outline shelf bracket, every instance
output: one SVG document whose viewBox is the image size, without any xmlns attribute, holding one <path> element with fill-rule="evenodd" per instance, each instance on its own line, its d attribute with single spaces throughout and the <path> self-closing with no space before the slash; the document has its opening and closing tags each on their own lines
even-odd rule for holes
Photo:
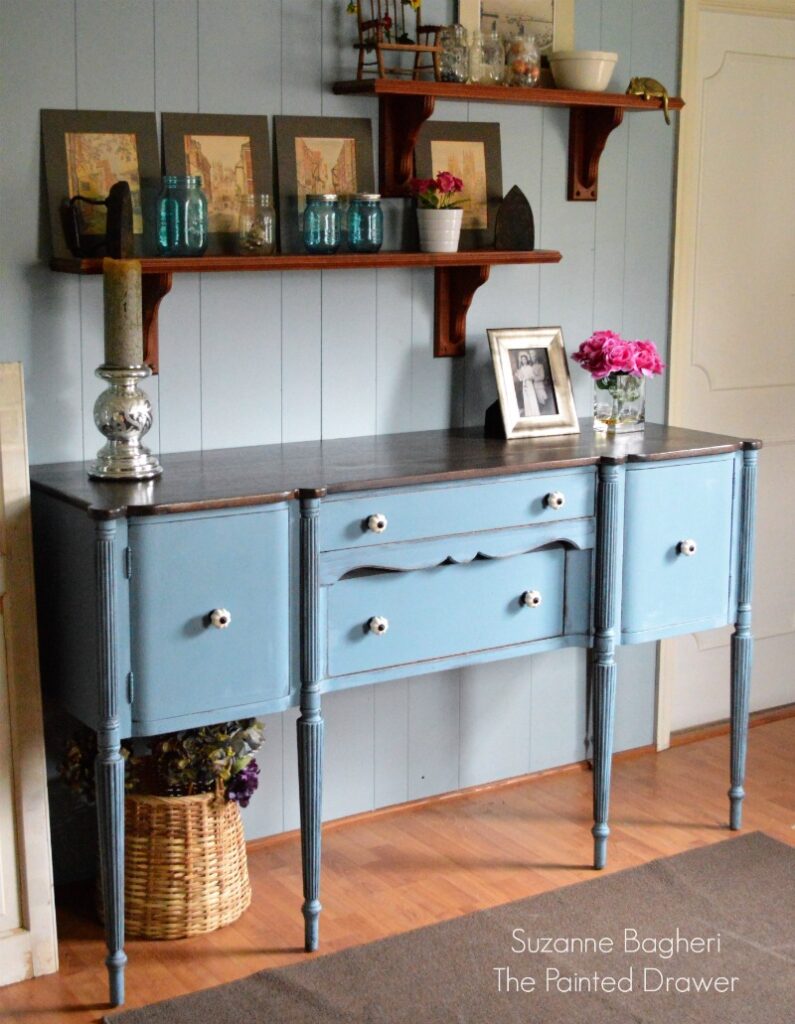
<svg viewBox="0 0 795 1024">
<path fill-rule="evenodd" d="M 142 315 L 144 338 L 144 362 L 150 366 L 153 374 L 159 374 L 159 343 L 158 320 L 159 305 L 163 297 L 168 294 L 172 286 L 172 273 L 145 273 L 142 278 Z"/>
<path fill-rule="evenodd" d="M 456 357 L 465 355 L 466 316 L 477 288 L 489 279 L 490 265 L 437 267 L 435 271 L 435 302 L 434 357 Z"/>
<path fill-rule="evenodd" d="M 408 194 L 408 183 L 413 174 L 413 158 L 416 139 L 423 124 L 433 112 L 435 101 L 434 96 L 422 95 L 386 95 L 379 97 L 379 177 L 381 194 L 390 197 L 400 197 Z"/>
<path fill-rule="evenodd" d="M 568 191 L 567 198 L 571 201 L 593 201 L 597 200 L 598 170 L 599 161 L 609 135 L 622 122 L 624 110 L 620 107 L 580 107 L 572 106 L 570 110 L 569 131 Z"/>
</svg>

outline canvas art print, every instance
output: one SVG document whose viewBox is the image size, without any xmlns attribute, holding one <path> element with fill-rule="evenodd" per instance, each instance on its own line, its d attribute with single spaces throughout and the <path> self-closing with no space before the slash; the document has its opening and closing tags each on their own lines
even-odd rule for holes
<svg viewBox="0 0 795 1024">
<path fill-rule="evenodd" d="M 162 113 L 163 152 L 166 175 L 199 175 L 208 204 L 209 254 L 223 254 L 236 252 L 241 201 L 249 195 L 273 192 L 267 116 L 261 115 Z"/>
<path fill-rule="evenodd" d="M 42 142 L 53 257 L 61 259 L 76 255 L 105 256 L 108 213 L 106 201 L 113 186 L 123 181 L 129 184 L 132 210 L 132 249 L 135 256 L 153 254 L 156 248 L 155 207 L 161 174 L 154 112 L 82 110 L 69 109 L 42 109 L 41 114 Z M 78 195 L 95 202 L 71 202 Z"/>
<path fill-rule="evenodd" d="M 304 252 L 302 228 L 307 195 L 336 194 L 342 203 L 355 192 L 375 192 L 371 121 L 366 118 L 355 118 L 278 115 L 274 118 L 274 141 L 277 175 L 280 248 L 283 253 Z"/>
<path fill-rule="evenodd" d="M 246 135 L 237 136 L 185 134 L 183 140 L 187 172 L 191 175 L 199 175 L 202 179 L 202 187 L 208 202 L 209 232 L 233 232 L 237 230 L 237 219 L 241 199 L 255 191 L 250 137 Z"/>
<path fill-rule="evenodd" d="M 498 31 L 504 36 L 515 33 L 517 25 L 516 19 L 521 18 L 526 27 L 526 31 L 534 36 L 539 49 L 543 52 L 548 52 L 552 48 L 554 0 L 489 0 L 481 5 L 481 25 L 483 31 L 490 31 L 496 18 Z"/>
<path fill-rule="evenodd" d="M 488 201 L 486 167 L 486 152 L 485 143 L 478 141 L 468 141 L 454 142 L 438 139 L 431 141 L 431 159 L 432 169 L 430 177 L 435 177 L 439 173 L 446 170 L 463 181 L 464 187 L 459 196 L 463 208 L 462 229 L 484 229 L 488 227 Z"/>
<path fill-rule="evenodd" d="M 66 132 L 64 136 L 66 151 L 68 190 L 70 196 L 80 195 L 95 199 L 105 199 L 114 183 L 126 180 L 130 186 L 133 211 L 133 229 L 135 234 L 141 234 L 143 230 L 139 165 L 136 137 L 133 133 L 96 133 Z M 105 233 L 106 212 L 104 208 L 86 204 L 82 209 L 84 234 L 100 235 Z"/>
<path fill-rule="evenodd" d="M 341 195 L 350 195 L 358 191 L 356 155 L 356 140 L 352 138 L 316 138 L 299 136 L 295 139 L 296 185 L 299 212 L 303 212 L 306 195 L 333 193 Z"/>
</svg>

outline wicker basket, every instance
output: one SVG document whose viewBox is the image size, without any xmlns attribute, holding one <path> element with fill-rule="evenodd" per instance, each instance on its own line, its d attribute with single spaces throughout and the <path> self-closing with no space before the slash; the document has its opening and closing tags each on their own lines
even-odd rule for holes
<svg viewBox="0 0 795 1024">
<path fill-rule="evenodd" d="M 156 939 L 176 939 L 209 932 L 235 921 L 251 903 L 251 895 L 243 830 L 238 804 L 232 801 L 226 802 L 211 792 L 190 796 L 166 796 L 128 795 L 126 799 L 125 900 L 126 936 Z"/>
</svg>

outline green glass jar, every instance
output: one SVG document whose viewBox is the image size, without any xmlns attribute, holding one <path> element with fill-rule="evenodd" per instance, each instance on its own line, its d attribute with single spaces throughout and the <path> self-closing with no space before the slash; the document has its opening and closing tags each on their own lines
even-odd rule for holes
<svg viewBox="0 0 795 1024">
<path fill-rule="evenodd" d="M 208 242 L 208 206 L 206 197 L 201 187 L 202 181 L 200 176 L 182 176 L 171 175 L 163 177 L 163 187 L 158 200 L 158 250 L 162 256 L 200 256 L 205 252 Z"/>
</svg>

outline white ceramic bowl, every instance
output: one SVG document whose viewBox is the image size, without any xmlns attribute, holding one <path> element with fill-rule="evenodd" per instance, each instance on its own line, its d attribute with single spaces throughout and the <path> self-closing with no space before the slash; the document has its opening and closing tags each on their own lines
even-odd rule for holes
<svg viewBox="0 0 795 1024">
<path fill-rule="evenodd" d="M 556 51 L 551 54 L 549 60 L 555 83 L 558 88 L 587 91 L 604 91 L 607 87 L 619 55 L 613 52 L 581 50 L 583 51 Z"/>
</svg>

